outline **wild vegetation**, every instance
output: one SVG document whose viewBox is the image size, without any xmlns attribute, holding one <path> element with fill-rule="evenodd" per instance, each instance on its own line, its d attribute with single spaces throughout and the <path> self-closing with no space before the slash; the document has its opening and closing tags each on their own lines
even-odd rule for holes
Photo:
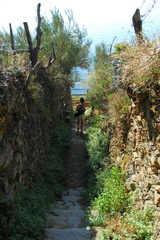
<svg viewBox="0 0 160 240">
<path fill-rule="evenodd" d="M 158 42 L 154 41 L 152 42 L 148 42 L 143 44 L 137 45 L 132 46 L 128 44 L 122 45 L 121 47 L 120 43 L 116 48 L 115 57 L 117 53 L 118 55 L 120 63 L 121 61 L 121 66 L 123 66 L 123 76 L 122 81 L 123 87 L 127 87 L 133 85 L 140 88 L 140 90 L 144 92 L 146 89 L 153 85 L 153 81 L 154 82 L 158 80 L 159 70 L 159 64 L 158 66 L 159 58 L 159 50 L 157 47 L 157 43 Z"/>
<path fill-rule="evenodd" d="M 86 182 L 87 188 L 85 193 L 84 193 L 89 205 L 88 212 L 89 223 L 93 228 L 98 227 L 102 229 L 103 235 L 102 239 L 131 239 L 143 240 L 146 239 L 156 239 L 154 233 L 156 229 L 155 226 L 156 219 L 154 206 L 149 206 L 137 212 L 137 208 L 136 204 L 137 198 L 137 192 L 128 192 L 125 183 L 126 175 L 123 169 L 122 162 L 116 162 L 117 157 L 122 155 L 122 151 L 127 153 L 127 146 L 124 147 L 123 141 L 125 140 L 129 124 L 129 109 L 131 105 L 131 101 L 129 97 L 128 87 L 134 86 L 141 91 L 145 91 L 156 77 L 159 71 L 158 62 L 158 56 L 152 45 L 148 46 L 131 46 L 126 44 L 115 46 L 116 51 L 113 56 L 108 54 L 106 46 L 103 43 L 96 48 L 95 66 L 90 76 L 89 83 L 91 90 L 89 94 L 91 105 L 101 110 L 101 115 L 92 120 L 90 126 L 87 131 L 88 136 L 86 140 L 86 145 L 88 153 L 88 157 L 87 168 L 88 178 Z M 115 129 L 120 129 L 117 133 L 117 137 L 115 142 L 111 142 L 112 136 Z M 118 71 L 119 79 L 116 78 Z M 123 158 L 127 157 L 126 153 Z"/>
<path fill-rule="evenodd" d="M 88 216 L 89 220 L 88 224 L 93 228 L 97 227 L 103 231 L 103 236 L 101 239 L 105 240 L 110 239 L 126 239 L 130 240 L 133 239 L 142 240 L 140 239 L 148 240 L 154 239 L 155 224 L 156 220 L 153 206 L 137 211 L 136 203 L 137 199 L 137 192 L 128 193 L 126 190 L 125 181 L 125 173 L 118 163 L 110 163 L 110 155 L 108 151 L 108 147 L 110 143 L 109 133 L 106 128 L 103 116 L 101 120 L 98 116 L 97 121 L 91 124 L 87 131 L 88 136 L 86 140 L 86 144 L 88 152 L 87 173 L 86 189 L 84 193 L 84 196 L 86 200 L 86 205 L 89 205 L 88 210 Z"/>
<path fill-rule="evenodd" d="M 41 44 L 39 52 L 38 60 L 44 68 L 47 64 L 49 58 L 50 60 L 51 49 L 54 45 L 54 53 L 57 60 L 47 70 L 46 75 L 49 76 L 52 81 L 55 85 L 60 83 L 65 85 L 72 86 L 77 76 L 74 72 L 76 67 L 80 66 L 84 68 L 88 67 L 90 63 L 89 55 L 89 51 L 91 42 L 87 36 L 87 32 L 85 28 L 81 29 L 75 21 L 73 15 L 72 11 L 66 11 L 66 17 L 65 21 L 59 11 L 56 8 L 51 11 L 51 19 L 49 20 L 45 17 L 41 18 Z M 29 63 L 30 61 L 28 52 L 14 54 L 11 50 L 10 35 L 5 31 L 0 31 L 0 48 L 4 52 L 1 54 L 0 52 L 0 58 L 3 65 L 7 68 L 11 69 L 16 67 L 20 70 L 28 70 L 30 67 Z M 14 38 L 16 50 L 22 49 L 24 50 L 28 50 L 28 44 L 26 35 L 25 31 L 22 27 L 18 27 L 14 34 Z M 31 33 L 31 38 L 34 45 L 36 44 L 36 31 L 33 33 Z M 41 82 L 38 83 L 42 84 Z"/>
<path fill-rule="evenodd" d="M 6 239 L 11 240 L 33 240 L 37 239 L 38 240 L 43 239 L 45 226 L 46 226 L 46 214 L 49 209 L 51 204 L 59 198 L 61 194 L 65 187 L 65 171 L 63 163 L 63 153 L 67 150 L 70 145 L 70 128 L 68 124 L 63 123 L 52 133 L 50 154 L 46 157 L 44 166 L 37 169 L 37 173 L 30 187 L 24 186 L 20 186 L 15 199 L 9 207 L 5 203 L 1 204 L 0 223 L 0 239 L 2 240 Z"/>
<path fill-rule="evenodd" d="M 115 161 L 116 157 L 126 150 L 124 147 L 125 136 L 128 129 L 129 109 L 131 105 L 131 100 L 129 96 L 130 87 L 132 86 L 143 92 L 154 83 L 159 81 L 159 54 L 154 46 L 154 42 L 147 45 L 131 46 L 128 44 L 120 44 L 115 46 L 116 52 L 110 56 L 104 42 L 96 47 L 96 54 L 94 68 L 91 72 L 89 82 L 90 91 L 88 97 L 93 107 L 100 110 L 102 114 L 93 118 L 87 132 L 86 146 L 88 154 L 86 190 L 84 194 L 86 201 L 90 206 L 88 210 L 89 224 L 93 227 L 100 227 L 103 231 L 103 235 L 102 240 L 113 239 L 126 239 L 149 240 L 154 239 L 154 224 L 155 220 L 154 211 L 153 206 L 137 211 L 136 204 L 137 193 L 128 193 L 125 184 L 125 172 L 123 171 L 122 164 Z M 33 183 L 29 188 L 21 186 L 12 204 L 9 208 L 3 205 L 3 211 L 0 218 L 2 235 L 0 239 L 4 239 L 15 240 L 25 239 L 23 240 L 43 239 L 43 231 L 45 224 L 45 214 L 49 206 L 60 194 L 64 186 L 65 172 L 62 161 L 62 152 L 68 147 L 69 141 L 69 132 L 67 126 L 61 125 L 53 133 L 50 153 L 46 158 L 45 164 L 42 169 L 37 169 L 37 174 Z M 56 59 L 55 63 L 41 75 L 34 75 L 29 86 L 29 91 L 40 107 L 45 106 L 45 98 L 47 94 L 45 86 L 49 87 L 54 86 L 56 98 L 59 86 L 70 87 L 75 79 L 74 68 L 78 66 L 85 67 L 89 65 L 90 61 L 88 57 L 91 41 L 87 39 L 87 34 L 85 29 L 80 29 L 74 20 L 72 12 L 65 12 L 68 20 L 66 23 L 57 9 L 53 9 L 51 21 L 43 17 L 42 24 L 42 47 L 39 54 L 39 61 L 45 65 L 50 56 L 50 48 L 52 41 L 54 44 Z M 0 48 L 5 51 L 0 56 L 3 67 L 12 71 L 22 70 L 24 66 L 27 68 L 29 61 L 28 53 L 12 55 L 10 51 L 9 36 L 8 32 L 0 32 Z M 24 30 L 20 26 L 15 34 L 16 45 L 17 49 L 22 48 L 27 48 L 27 42 Z M 44 112 L 53 120 L 59 121 L 61 113 L 57 110 L 51 113 L 47 105 Z M 112 150 L 110 147 L 111 143 L 111 139 L 115 126 L 119 127 L 119 134 L 123 134 L 123 139 L 117 135 L 117 141 L 112 144 Z M 60 92 L 59 95 L 63 96 L 67 92 Z M 32 36 L 34 43 L 36 40 L 34 34 Z M 60 104 L 60 100 L 56 104 Z"/>
</svg>

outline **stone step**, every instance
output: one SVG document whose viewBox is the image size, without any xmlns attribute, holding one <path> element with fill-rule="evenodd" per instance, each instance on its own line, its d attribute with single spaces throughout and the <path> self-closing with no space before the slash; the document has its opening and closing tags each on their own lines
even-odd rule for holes
<svg viewBox="0 0 160 240">
<path fill-rule="evenodd" d="M 50 213 L 54 212 L 54 209 L 69 210 L 82 210 L 82 207 L 80 205 L 76 205 L 75 207 L 75 204 L 66 202 L 57 202 L 56 205 L 54 205 L 50 207 Z"/>
<path fill-rule="evenodd" d="M 51 211 L 56 208 L 56 209 L 60 209 L 67 210 L 67 209 L 72 210 L 82 210 L 82 207 L 78 204 L 76 205 L 73 203 L 61 201 L 56 201 L 58 202 L 54 205 L 52 205 L 50 209 L 51 209 Z"/>
<path fill-rule="evenodd" d="M 68 210 L 79 211 L 83 210 L 82 209 L 82 207 L 80 206 L 70 206 L 69 205 Z"/>
<path fill-rule="evenodd" d="M 94 237 L 95 233 L 94 230 L 88 230 L 85 228 L 79 228 L 61 229 L 60 229 L 49 228 L 45 229 L 45 240 L 49 239 L 62 240 L 92 240 L 96 239 Z"/>
<path fill-rule="evenodd" d="M 62 201 L 67 202 L 74 203 L 76 205 L 82 201 L 82 197 L 72 196 L 62 196 L 61 199 Z"/>
<path fill-rule="evenodd" d="M 81 196 L 82 192 L 83 192 L 84 188 L 78 188 L 74 189 L 68 189 L 62 193 L 64 194 L 62 195 L 71 196 Z"/>
<path fill-rule="evenodd" d="M 57 209 L 53 209 L 51 212 L 51 214 L 55 215 L 53 216 L 57 216 L 72 217 L 78 217 L 83 218 L 85 214 L 85 211 L 79 210 L 78 211 L 74 210 L 69 210 Z"/>
<path fill-rule="evenodd" d="M 55 228 L 60 229 L 73 228 L 77 228 L 84 227 L 85 225 L 85 220 L 83 218 L 75 217 L 68 217 L 58 216 L 48 215 L 47 218 L 47 228 Z"/>
</svg>

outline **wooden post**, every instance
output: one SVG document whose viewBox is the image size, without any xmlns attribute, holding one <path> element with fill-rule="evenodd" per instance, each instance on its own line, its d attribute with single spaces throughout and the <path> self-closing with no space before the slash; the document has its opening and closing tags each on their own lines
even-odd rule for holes
<svg viewBox="0 0 160 240">
<path fill-rule="evenodd" d="M 9 23 L 10 33 L 11 42 L 11 46 L 12 50 L 15 50 L 15 46 L 13 33 L 11 23 Z"/>
<path fill-rule="evenodd" d="M 132 18 L 132 22 L 133 22 L 134 29 L 137 39 L 138 43 L 142 43 L 143 42 L 142 29 L 142 21 L 140 15 L 140 10 L 137 8 Z"/>
</svg>

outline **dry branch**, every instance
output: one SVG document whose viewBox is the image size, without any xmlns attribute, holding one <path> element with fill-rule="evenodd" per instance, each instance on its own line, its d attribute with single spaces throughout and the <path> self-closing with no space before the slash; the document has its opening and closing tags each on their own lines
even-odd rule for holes
<svg viewBox="0 0 160 240">
<path fill-rule="evenodd" d="M 11 23 L 9 23 L 10 31 L 11 42 L 11 46 L 12 50 L 15 50 L 15 46 L 13 33 Z"/>
<path fill-rule="evenodd" d="M 48 63 L 44 66 L 42 67 L 45 69 L 46 69 L 52 65 L 55 61 L 56 60 L 56 56 L 54 48 L 54 44 L 52 43 L 51 42 L 52 48 L 52 49 Z"/>
<path fill-rule="evenodd" d="M 22 23 L 24 24 L 24 26 L 27 38 L 28 46 L 29 44 L 30 59 L 32 63 L 32 67 L 34 67 L 36 64 L 38 60 L 38 55 L 40 48 L 41 39 L 42 33 L 40 29 L 41 20 L 40 13 L 40 8 L 41 4 L 38 4 L 37 11 L 38 24 L 37 29 L 37 33 L 36 37 L 37 43 L 35 48 L 33 48 L 33 46 L 32 39 L 30 34 L 29 29 L 27 22 Z"/>
<path fill-rule="evenodd" d="M 37 17 L 38 21 L 37 32 L 36 40 L 37 38 L 37 46 L 36 47 L 39 52 L 40 49 L 41 37 L 43 33 L 42 34 L 40 26 L 41 22 L 41 18 L 42 19 L 40 15 L 40 8 L 41 4 L 39 2 L 37 9 Z"/>
<path fill-rule="evenodd" d="M 24 92 L 26 92 L 31 81 L 32 77 L 32 75 L 35 73 L 36 69 L 42 64 L 39 62 L 37 62 L 33 68 L 32 68 L 26 81 L 26 84 L 24 88 Z"/>
<path fill-rule="evenodd" d="M 37 6 L 37 21 L 38 19 L 37 28 L 36 43 L 36 47 L 33 46 L 32 38 L 29 30 L 28 23 L 26 22 L 23 23 L 27 39 L 28 45 L 28 50 L 24 50 L 22 49 L 16 50 L 15 47 L 14 39 L 11 23 L 10 26 L 11 46 L 12 50 L 7 52 L 7 53 L 14 54 L 18 53 L 29 52 L 30 54 L 30 59 L 31 69 L 28 76 L 24 89 L 25 93 L 26 92 L 31 81 L 32 77 L 33 74 L 38 73 L 38 70 L 42 70 L 44 71 L 53 64 L 56 59 L 56 57 L 53 43 L 51 43 L 52 47 L 50 48 L 52 48 L 49 60 L 47 64 L 43 66 L 42 65 L 39 61 L 38 63 L 38 55 L 40 50 L 41 38 L 42 34 L 41 27 L 41 21 L 42 19 L 40 15 L 40 9 L 41 5 L 40 2 Z M 4 53 L 6 52 L 4 49 L 0 49 L 0 53 Z"/>
<path fill-rule="evenodd" d="M 26 22 L 22 23 L 24 24 L 24 26 L 26 34 L 28 44 L 30 53 L 32 53 L 33 49 L 32 41 L 31 36 L 29 30 L 28 23 Z"/>
</svg>

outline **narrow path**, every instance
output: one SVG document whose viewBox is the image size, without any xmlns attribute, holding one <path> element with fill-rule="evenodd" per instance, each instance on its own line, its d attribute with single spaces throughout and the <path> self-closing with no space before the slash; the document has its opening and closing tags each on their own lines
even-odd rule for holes
<svg viewBox="0 0 160 240">
<path fill-rule="evenodd" d="M 65 166 L 67 171 L 66 184 L 66 189 L 63 193 L 61 199 L 51 206 L 50 212 L 47 218 L 47 226 L 45 230 L 45 236 L 44 240 L 93 240 L 97 239 L 98 240 L 95 236 L 95 231 L 87 226 L 85 215 L 85 211 L 83 211 L 83 202 L 82 193 L 84 188 L 85 172 L 85 166 L 86 156 L 85 143 L 82 134 L 76 131 L 77 126 L 76 125 L 76 121 L 74 121 L 71 130 L 72 134 L 71 145 L 70 149 L 65 159 Z M 86 130 L 87 126 L 86 124 L 84 130 Z"/>
<path fill-rule="evenodd" d="M 67 188 L 73 188 L 84 187 L 85 174 L 86 154 L 85 141 L 84 143 L 83 135 L 79 132 L 77 132 L 77 128 L 76 121 L 74 121 L 72 125 L 71 134 L 72 138 L 71 139 L 71 146 L 68 154 L 65 158 L 65 166 L 67 173 L 67 178 L 66 180 Z M 84 131 L 85 129 L 86 131 L 87 126 L 85 123 Z"/>
</svg>

